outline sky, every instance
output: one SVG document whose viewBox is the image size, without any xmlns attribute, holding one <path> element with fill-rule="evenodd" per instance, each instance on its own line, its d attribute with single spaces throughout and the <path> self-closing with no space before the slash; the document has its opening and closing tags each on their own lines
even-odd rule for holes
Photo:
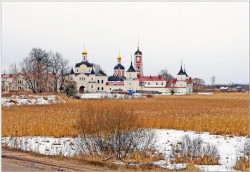
<svg viewBox="0 0 250 172">
<path fill-rule="evenodd" d="M 187 73 L 190 77 L 194 78 L 198 77 L 204 79 L 206 84 L 211 84 L 211 77 L 216 76 L 215 84 L 241 83 L 249 83 L 249 6 L 248 2 L 20 2 L 2 2 L 2 72 L 8 72 L 10 64 L 14 63 L 18 64 L 28 55 L 32 48 L 41 48 L 48 51 L 59 52 L 70 61 L 70 67 L 81 61 L 84 44 L 88 53 L 88 62 L 99 64 L 108 75 L 113 75 L 114 66 L 117 64 L 117 58 L 119 51 L 122 58 L 122 63 L 128 70 L 131 60 L 131 54 L 133 57 L 137 48 L 139 34 L 139 39 L 140 49 L 143 54 L 143 66 L 144 75 L 157 75 L 161 69 L 167 69 L 175 78 L 180 69 L 181 63 L 185 64 Z"/>
</svg>

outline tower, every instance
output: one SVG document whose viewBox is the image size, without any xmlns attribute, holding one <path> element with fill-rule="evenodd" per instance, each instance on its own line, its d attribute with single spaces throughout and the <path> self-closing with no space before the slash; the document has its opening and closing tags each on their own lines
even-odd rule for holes
<svg viewBox="0 0 250 172">
<path fill-rule="evenodd" d="M 134 66 L 137 73 L 137 77 L 142 76 L 143 76 L 143 64 L 142 57 L 142 53 L 139 49 L 139 36 L 138 38 L 138 45 L 137 50 L 134 55 Z"/>
<path fill-rule="evenodd" d="M 84 51 L 82 53 L 82 61 L 85 62 L 87 61 L 87 52 L 85 48 L 85 44 L 84 47 Z"/>
<path fill-rule="evenodd" d="M 121 65 L 121 59 L 122 59 L 120 55 L 120 52 L 117 58 L 118 62 L 118 63 L 114 68 L 114 76 L 124 76 L 124 71 L 125 69 L 123 65 Z"/>
</svg>

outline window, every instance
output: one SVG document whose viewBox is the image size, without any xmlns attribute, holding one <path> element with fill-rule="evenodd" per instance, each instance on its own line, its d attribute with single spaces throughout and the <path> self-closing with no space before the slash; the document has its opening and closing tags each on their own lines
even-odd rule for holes
<svg viewBox="0 0 250 172">
<path fill-rule="evenodd" d="M 110 89 L 111 91 L 111 88 Z"/>
<path fill-rule="evenodd" d="M 104 83 L 103 79 L 102 82 L 103 83 Z"/>
<path fill-rule="evenodd" d="M 163 85 L 163 82 L 160 84 Z"/>
<path fill-rule="evenodd" d="M 93 78 L 90 79 L 93 80 Z"/>
<path fill-rule="evenodd" d="M 103 90 L 104 90 L 103 86 L 102 89 Z"/>
<path fill-rule="evenodd" d="M 85 76 L 84 79 L 85 81 Z"/>
<path fill-rule="evenodd" d="M 97 89 L 99 90 L 99 86 Z"/>
<path fill-rule="evenodd" d="M 130 73 L 130 77 L 131 79 L 131 75 Z"/>
<path fill-rule="evenodd" d="M 91 85 L 91 88 L 93 88 L 93 85 Z"/>
<path fill-rule="evenodd" d="M 99 79 L 97 82 L 99 83 Z M 98 88 L 99 88 L 99 87 L 98 86 Z"/>
<path fill-rule="evenodd" d="M 148 85 L 150 85 L 150 82 L 148 82 Z"/>
<path fill-rule="evenodd" d="M 156 82 L 156 85 L 158 85 L 158 82 Z"/>
</svg>

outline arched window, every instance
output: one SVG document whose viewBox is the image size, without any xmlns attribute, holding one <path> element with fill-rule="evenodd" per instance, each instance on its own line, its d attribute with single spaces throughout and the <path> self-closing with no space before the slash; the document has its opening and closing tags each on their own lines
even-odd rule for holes
<svg viewBox="0 0 250 172">
<path fill-rule="evenodd" d="M 103 86 L 102 89 L 103 90 L 104 90 Z"/>
<path fill-rule="evenodd" d="M 99 86 L 97 89 L 99 90 Z"/>
<path fill-rule="evenodd" d="M 103 79 L 102 82 L 103 83 L 104 83 Z"/>
</svg>

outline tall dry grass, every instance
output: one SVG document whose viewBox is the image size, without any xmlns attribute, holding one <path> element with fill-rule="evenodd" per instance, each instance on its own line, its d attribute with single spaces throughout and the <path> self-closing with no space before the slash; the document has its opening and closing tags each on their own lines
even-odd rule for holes
<svg viewBox="0 0 250 172">
<path fill-rule="evenodd" d="M 162 128 L 169 129 L 192 130 L 200 132 L 207 131 L 213 134 L 228 135 L 234 135 L 249 136 L 249 95 L 245 93 L 219 93 L 221 94 L 209 95 L 193 95 L 179 96 L 175 95 L 171 96 L 154 96 L 153 98 L 127 99 L 82 99 L 78 100 L 70 99 L 65 99 L 68 103 L 61 103 L 48 105 L 20 106 L 2 107 L 2 136 L 33 136 L 37 135 L 42 136 L 52 136 L 56 137 L 69 136 L 76 136 L 79 134 L 76 125 L 80 118 L 82 111 L 86 111 L 91 106 L 105 112 L 106 107 L 111 107 L 114 109 L 125 111 L 128 113 L 131 111 L 138 116 L 139 122 L 133 125 L 139 125 L 148 128 Z M 123 120 L 124 124 L 131 122 L 128 120 Z M 94 115 L 90 113 L 89 116 Z"/>
</svg>

